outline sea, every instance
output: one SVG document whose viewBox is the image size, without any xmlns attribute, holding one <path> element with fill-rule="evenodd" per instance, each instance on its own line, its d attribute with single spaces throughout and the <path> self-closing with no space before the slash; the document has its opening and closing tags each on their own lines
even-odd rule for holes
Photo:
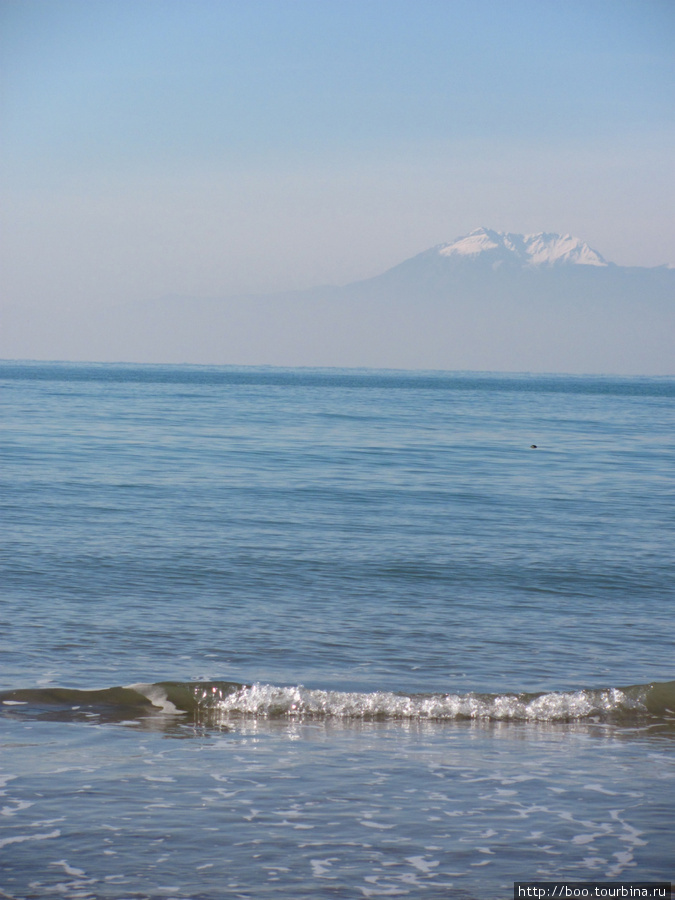
<svg viewBox="0 0 675 900">
<path fill-rule="evenodd" d="M 513 882 L 670 882 L 675 860 L 675 379 L 485 373 L 8 362 L 0 363 L 1 449 L 0 694 L 0 898 L 84 900 L 273 900 L 379 898 L 478 900 L 513 897 Z"/>
</svg>

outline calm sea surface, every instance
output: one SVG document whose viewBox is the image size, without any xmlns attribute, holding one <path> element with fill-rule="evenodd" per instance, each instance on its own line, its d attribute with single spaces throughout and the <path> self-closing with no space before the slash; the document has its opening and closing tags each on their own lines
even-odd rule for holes
<svg viewBox="0 0 675 900">
<path fill-rule="evenodd" d="M 508 898 L 516 880 L 671 880 L 675 869 L 675 380 L 338 370 L 42 364 L 0 362 L 2 441 L 0 480 L 0 898 L 62 897 L 71 900 L 351 898 Z"/>
</svg>

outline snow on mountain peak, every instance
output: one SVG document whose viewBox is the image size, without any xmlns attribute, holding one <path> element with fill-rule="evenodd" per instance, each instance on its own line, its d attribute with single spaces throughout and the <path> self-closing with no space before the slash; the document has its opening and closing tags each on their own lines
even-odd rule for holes
<svg viewBox="0 0 675 900">
<path fill-rule="evenodd" d="M 441 256 L 475 259 L 483 255 L 494 267 L 506 263 L 514 263 L 529 267 L 549 266 L 564 264 L 597 266 L 604 267 L 609 265 L 600 254 L 578 238 L 568 234 L 563 236 L 553 233 L 541 233 L 526 235 L 498 232 L 482 227 L 447 244 L 441 245 L 436 249 Z"/>
</svg>

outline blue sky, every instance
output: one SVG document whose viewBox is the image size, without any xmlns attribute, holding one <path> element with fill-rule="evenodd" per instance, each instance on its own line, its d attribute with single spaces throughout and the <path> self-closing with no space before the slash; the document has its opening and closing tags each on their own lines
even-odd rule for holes
<svg viewBox="0 0 675 900">
<path fill-rule="evenodd" d="M 465 1 L 461 0 L 104 0 L 1 0 L 0 9 L 3 141 L 2 151 L 4 301 L 45 307 L 141 301 L 171 293 L 217 296 L 235 292 L 292 289 L 369 277 L 434 244 L 454 238 L 480 225 L 511 231 L 559 231 L 577 234 L 614 262 L 627 265 L 675 264 L 675 4 L 668 0 Z"/>
</svg>

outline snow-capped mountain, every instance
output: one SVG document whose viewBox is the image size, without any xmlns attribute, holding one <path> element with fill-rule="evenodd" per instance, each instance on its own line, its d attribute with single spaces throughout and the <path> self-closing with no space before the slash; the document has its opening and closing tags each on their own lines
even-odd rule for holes
<svg viewBox="0 0 675 900">
<path fill-rule="evenodd" d="M 439 245 L 430 251 L 444 257 L 486 262 L 494 266 L 507 264 L 532 267 L 536 266 L 579 265 L 605 267 L 609 264 L 600 254 L 586 243 L 569 234 L 541 233 L 527 235 L 499 232 L 482 227 L 449 243 Z"/>
<path fill-rule="evenodd" d="M 422 292 L 445 296 L 450 300 L 472 294 L 495 297 L 515 288 L 519 292 L 532 289 L 544 294 L 560 290 L 563 284 L 568 291 L 571 283 L 597 286 L 599 276 L 608 285 L 629 272 L 646 274 L 657 270 L 624 268 L 609 262 L 598 252 L 578 237 L 545 232 L 527 235 L 501 232 L 481 227 L 450 242 L 439 244 L 408 259 L 372 279 L 347 286 L 348 290 L 388 291 L 390 296 Z"/>
</svg>

